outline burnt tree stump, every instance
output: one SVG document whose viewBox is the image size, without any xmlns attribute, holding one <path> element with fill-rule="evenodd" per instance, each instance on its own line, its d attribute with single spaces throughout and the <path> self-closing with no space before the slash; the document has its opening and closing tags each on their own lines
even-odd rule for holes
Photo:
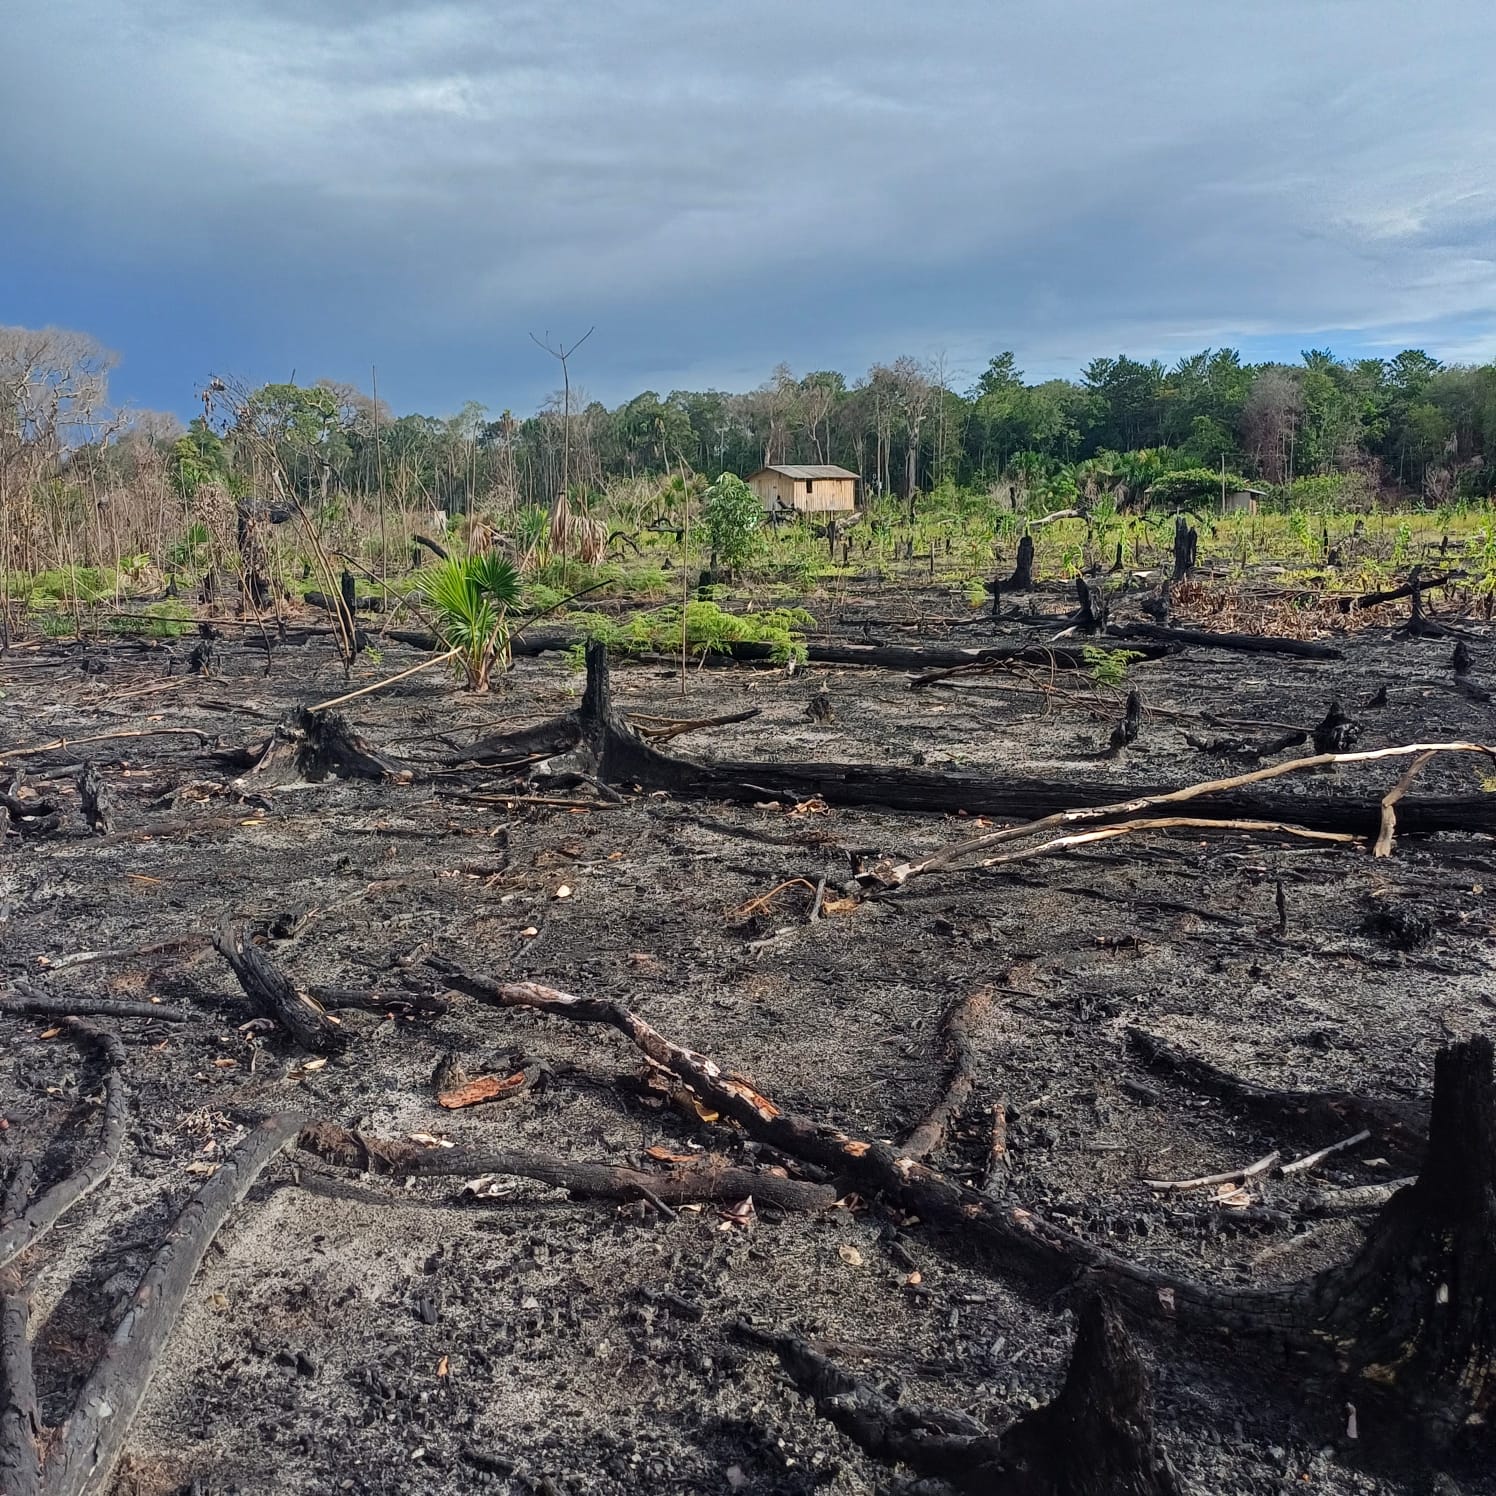
<svg viewBox="0 0 1496 1496">
<path fill-rule="evenodd" d="M 1395 1194 L 1376 1221 L 1361 1252 L 1346 1265 L 1319 1276 L 1308 1288 L 1318 1338 L 1345 1373 L 1347 1396 L 1359 1407 L 1362 1437 L 1377 1440 L 1390 1428 L 1408 1432 L 1429 1446 L 1446 1447 L 1465 1434 L 1487 1428 L 1496 1404 L 1496 1105 L 1492 1041 L 1483 1035 L 1442 1049 L 1437 1055 L 1427 1157 L 1418 1181 Z"/>
<path fill-rule="evenodd" d="M 1360 734 L 1360 726 L 1346 715 L 1339 698 L 1332 700 L 1325 718 L 1312 730 L 1312 740 L 1316 754 L 1339 753 L 1349 752 Z"/>
<path fill-rule="evenodd" d="M 1090 582 L 1083 576 L 1076 576 L 1075 585 L 1079 607 L 1077 625 L 1083 633 L 1096 634 L 1105 630 L 1109 616 L 1109 604 L 1103 587 L 1099 584 Z"/>
<path fill-rule="evenodd" d="M 1033 573 L 1034 551 L 1034 543 L 1031 535 L 1025 534 L 1019 540 L 1013 573 L 999 585 L 1006 591 L 1030 591 L 1034 585 Z"/>
<path fill-rule="evenodd" d="M 1188 517 L 1182 514 L 1176 517 L 1173 547 L 1174 564 L 1172 580 L 1177 582 L 1188 578 L 1194 571 L 1197 563 L 1198 533 L 1188 522 Z"/>
</svg>

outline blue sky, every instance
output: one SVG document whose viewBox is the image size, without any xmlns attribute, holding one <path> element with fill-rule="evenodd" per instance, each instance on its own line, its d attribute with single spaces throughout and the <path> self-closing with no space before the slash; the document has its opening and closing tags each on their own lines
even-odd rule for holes
<svg viewBox="0 0 1496 1496">
<path fill-rule="evenodd" d="M 190 412 L 194 389 L 213 372 L 248 381 L 329 376 L 367 386 L 371 365 L 395 408 L 446 414 L 467 399 L 528 412 L 557 380 L 527 334 L 596 332 L 576 361 L 575 379 L 610 404 L 645 388 L 752 387 L 777 363 L 861 373 L 873 360 L 944 355 L 959 385 L 1008 347 L 1031 378 L 1072 373 L 1099 352 L 1170 357 L 1208 345 L 1292 358 L 1311 345 L 1353 356 L 1421 345 L 1445 359 L 1496 359 L 1496 7 L 1470 0 L 1044 0 L 1040 3 L 747 0 L 746 4 L 484 3 L 462 0 L 243 0 L 218 8 L 187 0 L 18 0 L 7 13 L 0 65 L 0 323 L 87 330 L 121 355 L 114 393 L 142 406 Z"/>
</svg>

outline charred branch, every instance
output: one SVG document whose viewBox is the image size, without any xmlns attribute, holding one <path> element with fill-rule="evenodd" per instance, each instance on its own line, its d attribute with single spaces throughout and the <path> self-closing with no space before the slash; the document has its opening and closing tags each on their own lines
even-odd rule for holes
<svg viewBox="0 0 1496 1496">
<path fill-rule="evenodd" d="M 322 1053 L 338 1050 L 346 1041 L 346 1034 L 334 1017 L 309 993 L 296 988 L 254 943 L 250 926 L 226 917 L 214 937 L 214 947 L 228 963 L 257 1016 L 275 1021 L 301 1047 Z"/>
<path fill-rule="evenodd" d="M 129 1307 L 81 1391 L 69 1417 L 57 1431 L 46 1458 L 41 1489 L 44 1496 L 76 1496 L 108 1490 L 109 1479 L 204 1256 L 234 1207 L 241 1202 L 270 1160 L 294 1140 L 306 1119 L 297 1113 L 281 1113 L 261 1123 L 183 1207 L 144 1274 Z"/>
<path fill-rule="evenodd" d="M 385 1139 L 351 1131 L 329 1123 L 318 1123 L 304 1129 L 299 1146 L 329 1162 L 368 1173 L 405 1177 L 465 1176 L 469 1178 L 491 1175 L 529 1178 L 583 1197 L 621 1200 L 656 1199 L 674 1205 L 708 1201 L 738 1201 L 751 1197 L 756 1203 L 788 1211 L 829 1209 L 838 1201 L 833 1187 L 766 1171 L 737 1167 L 715 1157 L 655 1171 L 597 1162 L 563 1160 L 542 1155 L 474 1146 L 431 1148 L 398 1139 Z"/>
</svg>

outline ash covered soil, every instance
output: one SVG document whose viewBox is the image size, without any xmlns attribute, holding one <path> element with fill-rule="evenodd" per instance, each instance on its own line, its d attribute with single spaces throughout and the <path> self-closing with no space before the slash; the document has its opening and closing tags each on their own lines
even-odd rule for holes
<svg viewBox="0 0 1496 1496">
<path fill-rule="evenodd" d="M 1290 1159 L 1340 1138 L 1273 1131 L 1149 1068 L 1126 1036 L 1134 1025 L 1263 1085 L 1424 1099 L 1438 1046 L 1492 1028 L 1492 848 L 1476 836 L 1400 840 L 1392 856 L 1234 831 L 1147 834 L 1003 868 L 933 873 L 880 900 L 840 902 L 853 857 L 910 857 L 970 834 L 972 819 L 817 806 L 684 803 L 656 793 L 593 809 L 481 802 L 516 779 L 441 766 L 452 747 L 575 709 L 582 681 L 558 655 L 519 661 L 499 693 L 473 698 L 432 670 L 345 708 L 364 738 L 417 770 L 413 784 L 265 782 L 216 765 L 210 747 L 261 739 L 288 709 L 347 689 L 326 638 L 299 647 L 225 650 L 217 679 L 183 674 L 183 645 L 41 645 L 0 661 L 0 743 L 188 728 L 4 759 L 64 811 L 54 835 L 5 839 L 0 857 L 0 974 L 52 996 L 163 1001 L 209 1015 L 195 1025 L 108 1019 L 127 1045 L 131 1132 L 115 1172 L 46 1239 L 34 1312 L 42 1413 L 58 1423 L 177 1207 L 260 1117 L 283 1108 L 394 1139 L 413 1135 L 651 1169 L 652 1149 L 756 1161 L 742 1133 L 643 1083 L 640 1055 L 618 1035 L 454 996 L 436 1019 L 342 1012 L 352 1043 L 319 1066 L 278 1033 L 245 1031 L 246 999 L 210 939 L 225 914 L 259 922 L 270 958 L 300 986 L 444 991 L 423 960 L 434 952 L 475 973 L 623 1001 L 663 1033 L 750 1078 L 780 1105 L 867 1138 L 899 1139 L 942 1094 L 946 1063 L 940 1022 L 955 1001 L 990 983 L 994 1005 L 975 1038 L 977 1090 L 933 1162 L 966 1180 L 982 1173 L 994 1105 L 1007 1107 L 1011 1197 L 1136 1260 L 1220 1284 L 1287 1283 L 1349 1256 L 1371 1217 L 1300 1219 L 1295 1203 L 1326 1187 L 1385 1183 L 1407 1171 L 1376 1137 L 1288 1180 L 1249 1182 L 1246 1212 L 1203 1191 L 1162 1197 L 1141 1182 L 1235 1169 L 1275 1149 Z M 114 1485 L 118 1492 L 875 1492 L 899 1482 L 813 1413 L 768 1354 L 731 1333 L 738 1318 L 797 1333 L 906 1401 L 961 1409 L 996 1427 L 1053 1396 L 1065 1368 L 1077 1306 L 1068 1284 L 1036 1282 L 874 1200 L 807 1215 L 574 1198 L 533 1181 L 365 1178 L 292 1151 L 273 1164 L 216 1240 L 167 1347 Z M 1078 675 L 1052 677 L 1060 697 L 1007 672 L 915 692 L 891 670 L 693 668 L 685 698 L 666 664 L 615 666 L 617 708 L 683 719 L 759 707 L 759 716 L 668 743 L 682 757 L 865 762 L 1073 778 L 1104 803 L 1139 785 L 1183 785 L 1252 767 L 1186 741 L 1313 726 L 1337 697 L 1363 729 L 1357 747 L 1492 736 L 1491 708 L 1448 689 L 1448 644 L 1362 631 L 1335 662 L 1195 651 L 1131 668 L 1150 714 L 1134 747 L 1100 757 L 1119 710 Z M 1366 1463 L 1340 1404 L 1307 1393 L 1270 1349 L 1203 1343 L 1158 1327 L 1142 1331 L 1162 1441 L 1191 1492 L 1496 1492 L 1489 1470 Z M 28 1153 L 56 1178 L 94 1145 L 101 1071 L 46 1019 L 0 1013 L 0 1168 Z M 514 1100 L 444 1111 L 433 1075 L 450 1058 L 476 1075 L 543 1061 L 548 1082 Z M 1393 761 L 1281 780 L 1286 795 L 1380 797 L 1402 769 Z M 1452 754 L 1428 765 L 1413 794 L 1472 794 L 1491 766 Z M 114 796 L 113 830 L 89 834 L 68 765 L 89 762 Z M 1410 951 L 1391 947 L 1368 918 L 1391 905 L 1427 917 L 1429 937 Z M 420 659 L 392 646 L 354 687 Z M 1266 725 L 1222 730 L 1189 715 L 1213 712 Z M 834 718 L 812 721 L 806 704 L 824 689 Z M 823 874 L 829 911 L 808 919 Z"/>
</svg>

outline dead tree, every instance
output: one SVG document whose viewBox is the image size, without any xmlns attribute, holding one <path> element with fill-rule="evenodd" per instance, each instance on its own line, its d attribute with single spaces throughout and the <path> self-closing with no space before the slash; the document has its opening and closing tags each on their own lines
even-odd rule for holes
<svg viewBox="0 0 1496 1496">
<path fill-rule="evenodd" d="M 1083 576 L 1076 576 L 1075 587 L 1079 608 L 1075 624 L 1083 633 L 1096 634 L 1105 630 L 1109 614 L 1109 605 L 1103 585 L 1089 581 Z"/>
<path fill-rule="evenodd" d="M 1187 579 L 1194 571 L 1197 563 L 1198 531 L 1188 523 L 1188 517 L 1180 513 L 1176 518 L 1173 546 L 1174 562 L 1172 580 L 1178 582 Z"/>
<path fill-rule="evenodd" d="M 1006 592 L 1027 592 L 1034 588 L 1033 567 L 1035 546 L 1031 535 L 1025 534 L 1020 538 L 1016 554 L 1014 571 L 1009 577 L 993 587 L 995 597 L 998 584 Z"/>
</svg>

